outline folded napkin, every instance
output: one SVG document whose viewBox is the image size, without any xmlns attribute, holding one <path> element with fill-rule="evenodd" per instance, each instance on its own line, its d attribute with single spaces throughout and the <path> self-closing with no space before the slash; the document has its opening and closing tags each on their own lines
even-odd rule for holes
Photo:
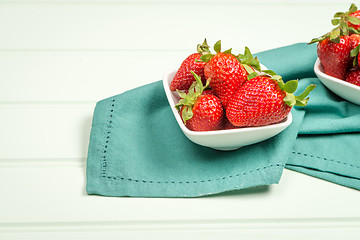
<svg viewBox="0 0 360 240">
<path fill-rule="evenodd" d="M 360 189 L 360 169 L 356 159 L 360 155 L 359 144 L 355 140 L 359 140 L 360 107 L 344 101 L 327 90 L 315 77 L 313 68 L 316 58 L 315 47 L 302 44 L 293 45 L 256 54 L 261 63 L 280 74 L 287 80 L 294 78 L 303 78 L 299 82 L 299 93 L 309 84 L 314 83 L 319 86 L 310 94 L 311 100 L 306 108 L 292 108 L 293 122 L 285 131 L 268 140 L 232 151 L 225 152 L 197 145 L 186 138 L 177 124 L 166 98 L 161 81 L 155 82 L 103 100 L 97 103 L 94 113 L 87 160 L 87 182 L 86 189 L 88 193 L 109 196 L 158 197 L 196 197 L 251 187 L 278 183 L 285 167 L 347 186 Z"/>
</svg>

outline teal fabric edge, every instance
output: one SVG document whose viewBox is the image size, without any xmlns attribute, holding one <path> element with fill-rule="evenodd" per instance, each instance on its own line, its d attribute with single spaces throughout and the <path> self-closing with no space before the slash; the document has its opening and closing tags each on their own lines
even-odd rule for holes
<svg viewBox="0 0 360 240">
<path fill-rule="evenodd" d="M 356 178 L 349 177 L 332 173 L 332 172 L 323 171 L 319 169 L 311 168 L 300 166 L 290 164 L 286 164 L 285 168 L 291 170 L 311 176 L 315 177 L 322 180 L 329 182 L 334 183 L 340 186 L 345 187 L 354 188 L 352 189 L 360 190 L 360 179 Z"/>
<path fill-rule="evenodd" d="M 297 151 L 295 146 L 295 148 L 292 152 L 291 161 L 288 161 L 287 165 L 298 166 L 307 166 L 314 170 L 322 172 L 328 172 L 326 173 L 347 177 L 354 179 L 358 179 L 359 183 L 358 184 L 360 189 L 360 178 L 354 177 L 358 175 L 360 177 L 359 173 L 360 171 L 360 165 L 354 165 L 348 162 L 340 161 L 337 159 L 326 157 L 314 152 L 305 152 Z"/>
<path fill-rule="evenodd" d="M 274 184 L 278 184 L 285 165 L 278 163 L 251 170 L 247 172 L 243 172 L 236 174 L 214 179 L 207 179 L 195 181 L 179 181 L 175 182 L 169 181 L 165 181 L 159 182 L 151 180 L 136 179 L 108 176 L 100 176 L 98 179 L 90 178 L 86 188 L 88 194 L 93 194 L 106 196 L 123 197 L 131 196 L 132 197 L 172 197 L 201 197 L 207 195 L 217 194 L 238 189 L 244 189 L 259 186 Z M 188 188 L 190 184 L 198 189 L 197 194 L 189 194 Z M 250 175 L 252 179 L 256 179 L 259 180 L 250 182 L 246 180 Z M 139 185 L 143 185 L 142 191 L 138 191 Z M 98 184 L 102 185 L 102 188 L 99 192 Z M 176 187 L 177 191 L 175 192 L 171 190 Z M 226 182 L 225 186 L 222 182 Z M 122 182 L 125 184 L 118 184 Z"/>
<path fill-rule="evenodd" d="M 95 107 L 93 115 L 92 125 L 88 151 L 87 160 L 86 173 L 86 177 L 87 181 L 86 190 L 91 192 L 91 187 L 100 184 L 101 173 L 105 163 L 106 157 L 105 149 L 105 145 L 107 140 L 107 135 L 109 132 L 109 124 L 107 119 L 111 114 L 108 107 L 111 100 L 111 98 L 107 98 L 98 102 Z M 103 136 L 100 138 L 94 136 L 96 136 Z M 103 157 L 99 159 L 98 156 Z M 92 176 L 99 176 L 96 178 Z"/>
</svg>

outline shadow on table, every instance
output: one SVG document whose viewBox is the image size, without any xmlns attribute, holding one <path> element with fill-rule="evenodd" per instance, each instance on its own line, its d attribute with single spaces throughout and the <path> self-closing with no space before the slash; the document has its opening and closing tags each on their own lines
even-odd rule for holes
<svg viewBox="0 0 360 240">
<path fill-rule="evenodd" d="M 255 187 L 245 189 L 235 190 L 234 190 L 221 193 L 217 194 L 210 195 L 208 196 L 204 196 L 205 198 L 208 197 L 229 197 L 233 196 L 250 195 L 256 195 L 265 194 L 269 192 L 270 191 L 270 187 L 268 186 L 259 186 Z"/>
</svg>

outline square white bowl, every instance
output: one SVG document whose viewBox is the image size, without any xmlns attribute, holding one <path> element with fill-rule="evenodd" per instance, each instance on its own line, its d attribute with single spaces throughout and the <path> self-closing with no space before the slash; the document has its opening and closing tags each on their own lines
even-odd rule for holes
<svg viewBox="0 0 360 240">
<path fill-rule="evenodd" d="M 176 68 L 164 74 L 163 79 L 163 86 L 172 111 L 179 126 L 187 138 L 197 144 L 219 150 L 225 151 L 238 149 L 238 148 L 263 141 L 276 135 L 288 127 L 292 121 L 292 117 L 291 113 L 282 121 L 278 123 L 266 126 L 254 127 L 247 127 L 227 130 L 207 131 L 201 131 L 203 132 L 189 130 L 184 124 L 175 106 L 179 99 L 178 92 L 170 90 L 170 84 L 177 70 Z"/>
<path fill-rule="evenodd" d="M 360 87 L 337 78 L 328 75 L 323 72 L 323 68 L 320 62 L 319 58 L 318 57 L 315 63 L 314 68 L 315 73 L 321 82 L 331 91 L 337 95 L 348 101 L 358 105 L 360 105 Z"/>
</svg>

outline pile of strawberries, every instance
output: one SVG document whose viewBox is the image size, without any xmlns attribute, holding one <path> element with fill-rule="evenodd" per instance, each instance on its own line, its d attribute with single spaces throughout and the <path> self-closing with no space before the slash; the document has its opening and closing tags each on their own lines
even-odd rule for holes
<svg viewBox="0 0 360 240">
<path fill-rule="evenodd" d="M 170 90 L 179 92 L 180 99 L 176 106 L 184 123 L 188 129 L 195 131 L 207 131 L 231 129 L 243 127 L 263 126 L 280 122 L 286 117 L 294 105 L 301 106 L 305 106 L 309 98 L 307 96 L 315 87 L 315 85 L 308 86 L 303 93 L 298 96 L 293 95 L 298 85 L 298 80 L 292 80 L 284 83 L 279 75 L 270 70 L 262 70 L 259 63 L 258 59 L 251 54 L 250 50 L 246 46 L 244 54 L 234 55 L 231 49 L 225 51 L 221 51 L 221 43 L 219 40 L 213 47 L 215 54 L 211 53 L 210 48 L 205 39 L 204 43 L 197 46 L 197 53 L 193 53 L 184 60 L 175 75 L 170 85 Z"/>
<path fill-rule="evenodd" d="M 360 86 L 360 70 L 359 66 L 360 58 L 359 53 L 360 45 L 360 10 L 357 10 L 356 4 L 352 4 L 347 12 L 337 12 L 331 22 L 336 27 L 321 37 L 312 39 L 309 44 L 318 42 L 317 49 L 317 53 L 324 71 L 324 73 L 331 76 L 359 86 Z"/>
</svg>

